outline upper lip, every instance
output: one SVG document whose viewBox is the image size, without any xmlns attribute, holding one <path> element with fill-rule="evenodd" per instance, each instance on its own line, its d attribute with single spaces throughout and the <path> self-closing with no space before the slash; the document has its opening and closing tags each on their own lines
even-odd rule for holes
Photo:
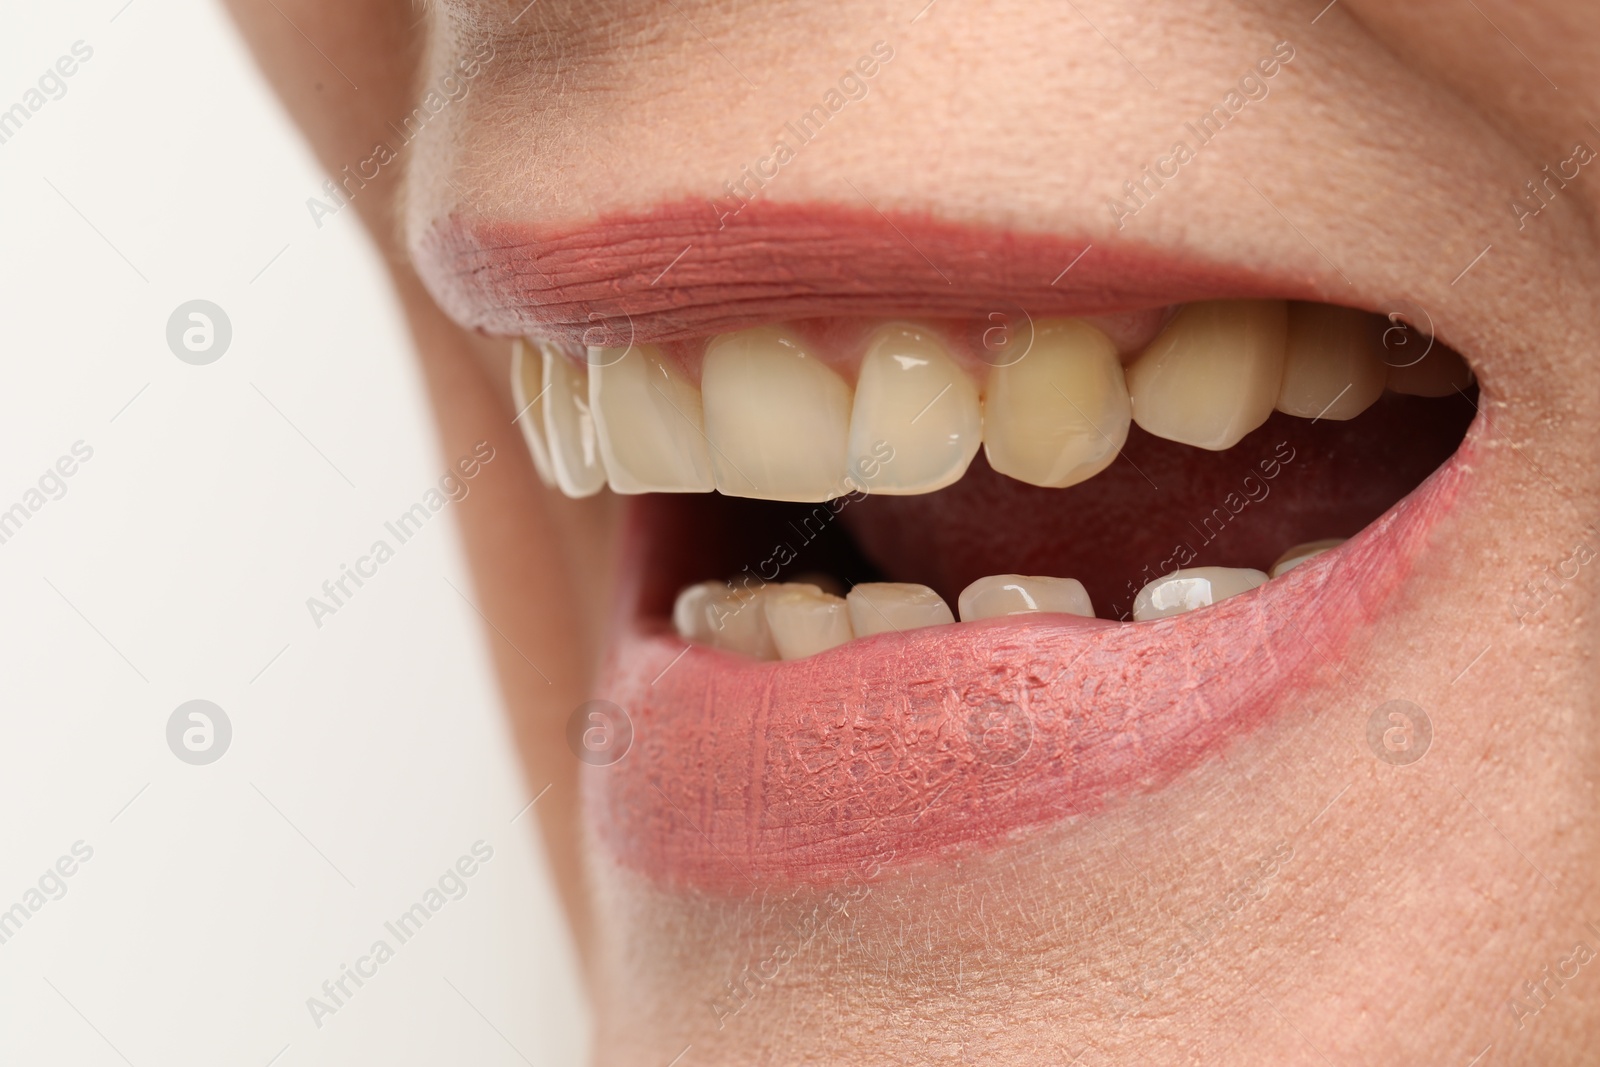
<svg viewBox="0 0 1600 1067">
<path fill-rule="evenodd" d="M 756 203 L 724 225 L 710 203 L 688 199 L 641 212 L 568 223 L 500 221 L 458 215 L 436 221 L 413 237 L 412 257 L 431 294 L 462 326 L 500 336 L 539 336 L 592 346 L 689 340 L 772 321 L 840 315 L 978 317 L 1015 308 L 1034 316 L 1103 314 L 1221 296 L 1320 299 L 1327 295 L 1313 277 L 1281 277 L 1191 251 L 1165 250 L 1128 241 L 968 226 L 923 215 L 886 215 L 867 205 Z"/>
</svg>

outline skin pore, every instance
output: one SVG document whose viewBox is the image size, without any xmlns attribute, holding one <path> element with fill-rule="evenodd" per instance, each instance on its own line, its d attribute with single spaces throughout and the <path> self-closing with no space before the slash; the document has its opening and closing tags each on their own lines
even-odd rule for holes
<svg viewBox="0 0 1600 1067">
<path fill-rule="evenodd" d="M 1587 167 L 1540 200 L 1526 190 L 1585 144 L 1600 147 L 1600 40 L 1586 5 L 1416 2 L 1143 4 L 869 3 L 443 0 L 424 9 L 403 0 L 229 0 L 264 69 L 331 175 L 368 159 L 430 88 L 478 56 L 478 73 L 351 201 L 385 256 L 417 342 L 448 456 L 486 437 L 502 456 L 460 508 L 465 541 L 529 783 L 551 789 L 535 809 L 569 915 L 597 1020 L 595 1060 L 611 1064 L 887 1063 L 1471 1063 L 1581 1063 L 1600 1024 L 1600 966 L 1575 949 L 1600 950 L 1594 602 L 1600 397 L 1595 388 L 1598 176 Z M 692 199 L 736 207 L 723 186 L 769 152 L 773 135 L 881 40 L 894 52 L 868 86 L 754 201 L 944 219 L 1204 260 L 1282 281 L 1277 294 L 1383 311 L 1418 306 L 1475 371 L 1480 389 L 1469 470 L 1402 590 L 1287 709 L 1166 786 L 994 846 L 907 866 L 889 858 L 832 887 L 755 886 L 713 893 L 671 888 L 617 862 L 585 827 L 578 764 L 564 741 L 569 712 L 591 696 L 604 651 L 622 509 L 610 493 L 575 502 L 541 486 L 513 422 L 506 338 L 481 336 L 447 317 L 422 283 L 452 276 L 434 242 L 441 221 L 458 218 L 570 227 Z M 1168 154 L 1175 136 L 1285 40 L 1295 56 L 1227 128 L 1131 214 L 1122 183 Z M 1434 735 L 1425 759 L 1403 767 L 1376 760 L 1366 741 L 1371 709 L 1400 697 L 1427 709 Z"/>
</svg>

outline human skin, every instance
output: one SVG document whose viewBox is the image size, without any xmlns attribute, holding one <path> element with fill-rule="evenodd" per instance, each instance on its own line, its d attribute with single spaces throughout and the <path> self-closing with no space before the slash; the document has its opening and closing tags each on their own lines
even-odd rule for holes
<svg viewBox="0 0 1600 1067">
<path fill-rule="evenodd" d="M 1507 201 L 1580 140 L 1599 144 L 1600 37 L 1582 4 L 1388 3 L 1131 5 L 937 4 L 802 4 L 447 2 L 423 12 L 397 0 L 229 0 L 264 68 L 330 173 L 367 157 L 420 91 L 491 35 L 496 55 L 468 92 L 353 201 L 383 252 L 417 341 L 447 455 L 486 437 L 503 456 L 461 510 L 465 541 L 528 782 L 552 787 L 535 808 L 594 1004 L 596 1063 L 1072 1063 L 1583 1063 L 1600 1029 L 1600 963 L 1558 984 L 1537 1014 L 1512 1011 L 1583 942 L 1600 951 L 1600 844 L 1596 837 L 1595 567 L 1587 564 L 1538 611 L 1518 617 L 1511 598 L 1595 536 L 1600 266 L 1594 223 L 1600 180 L 1586 170 L 1521 231 Z M 862 100 L 772 183 L 771 202 L 938 217 L 1248 265 L 1282 281 L 1282 294 L 1379 310 L 1418 305 L 1475 370 L 1481 390 L 1470 473 L 1402 589 L 1342 655 L 1266 722 L 1163 785 L 1083 816 L 921 863 L 893 863 L 844 886 L 763 885 L 711 893 L 667 884 L 621 861 L 585 828 L 577 763 L 564 740 L 569 713 L 592 694 L 604 649 L 621 511 L 613 496 L 571 501 L 541 487 L 511 420 L 506 341 L 467 330 L 440 310 L 418 275 L 446 276 L 429 236 L 451 216 L 571 227 L 719 192 L 795 109 L 880 38 L 897 53 Z M 1293 41 L 1297 58 L 1247 114 L 1119 232 L 1104 202 L 1279 39 Z M 1365 739 L 1370 710 L 1397 697 L 1428 709 L 1435 736 L 1424 759 L 1404 767 L 1376 760 Z"/>
</svg>

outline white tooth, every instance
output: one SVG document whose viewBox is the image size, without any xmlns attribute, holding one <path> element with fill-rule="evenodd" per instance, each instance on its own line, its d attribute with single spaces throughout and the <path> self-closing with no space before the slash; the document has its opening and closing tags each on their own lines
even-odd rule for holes
<svg viewBox="0 0 1600 1067">
<path fill-rule="evenodd" d="M 900 631 L 955 622 L 946 603 L 928 586 L 910 583 L 861 583 L 853 587 L 846 598 L 853 631 L 857 638 L 892 631 Z"/>
<path fill-rule="evenodd" d="M 1423 397 L 1439 397 L 1451 395 L 1468 387 L 1474 379 L 1471 370 L 1457 353 L 1436 344 L 1417 362 L 1407 366 L 1387 366 L 1387 388 L 1392 392 Z M 1392 362 L 1400 362 L 1411 359 L 1406 348 L 1399 348 L 1388 357 Z"/>
<path fill-rule="evenodd" d="M 966 621 L 1021 614 L 1040 613 L 1064 613 L 1087 617 L 1095 617 L 1089 597 L 1081 582 L 1073 579 L 1005 574 L 980 578 L 965 588 L 958 598 L 959 618 Z"/>
<path fill-rule="evenodd" d="M 1267 420 L 1274 408 L 1281 387 L 1287 326 L 1285 301 L 1231 300 L 1187 304 L 1126 371 L 1134 421 L 1155 436 L 1211 450 L 1227 450 Z"/>
<path fill-rule="evenodd" d="M 1320 554 L 1343 544 L 1345 539 L 1336 538 L 1315 541 L 1295 546 L 1282 554 L 1269 570 L 1269 576 L 1274 579 L 1296 566 Z"/>
<path fill-rule="evenodd" d="M 904 495 L 930 492 L 959 481 L 978 448 L 983 427 L 977 389 L 934 334 L 922 327 L 893 324 L 880 328 L 869 343 L 856 384 L 849 436 L 850 475 L 873 494 Z"/>
<path fill-rule="evenodd" d="M 1144 586 L 1135 597 L 1132 614 L 1135 621 L 1145 621 L 1181 614 L 1214 604 L 1264 584 L 1269 578 L 1264 572 L 1252 569 L 1212 567 L 1177 570 Z"/>
<path fill-rule="evenodd" d="M 791 579 L 791 584 L 801 584 L 815 587 L 823 592 L 840 597 L 844 596 L 847 590 L 845 586 L 839 579 L 828 573 L 815 571 L 806 571 L 795 574 Z M 808 519 L 802 521 L 802 525 L 809 531 L 810 523 Z"/>
<path fill-rule="evenodd" d="M 851 640 L 854 636 L 845 599 L 825 593 L 813 585 L 789 583 L 773 589 L 764 599 L 764 608 L 768 625 L 779 656 L 783 660 L 800 659 L 837 646 Z"/>
<path fill-rule="evenodd" d="M 713 489 L 710 458 L 703 426 L 700 391 L 652 344 L 620 349 L 591 349 L 589 374 L 590 398 L 609 484 L 613 491 L 626 494 L 653 492 L 704 492 Z"/>
<path fill-rule="evenodd" d="M 1122 367 L 1113 344 L 1100 330 L 1076 319 L 1044 320 L 1036 324 L 1033 345 L 1019 361 L 989 370 L 984 401 L 985 456 L 994 470 L 1031 485 L 1062 488 L 1081 482 L 1100 472 L 1114 460 L 1125 440 L 1130 423 L 1130 404 Z"/>
<path fill-rule="evenodd" d="M 675 601 L 673 611 L 674 626 L 679 636 L 686 640 L 707 643 L 711 642 L 711 629 L 707 609 L 713 599 L 727 591 L 726 583 L 711 581 L 691 585 L 680 592 Z"/>
<path fill-rule="evenodd" d="M 1288 323 L 1283 378 L 1276 404 L 1277 410 L 1294 416 L 1341 421 L 1356 417 L 1378 399 L 1385 386 L 1386 371 L 1379 342 L 1379 331 L 1372 316 L 1356 310 L 1326 304 L 1295 301 L 1288 304 Z"/>
<path fill-rule="evenodd" d="M 705 428 L 710 441 L 716 488 L 726 495 L 807 502 L 823 501 L 850 491 L 844 480 L 852 395 L 847 383 L 795 338 L 773 326 L 717 336 L 708 345 L 701 370 Z"/>
<path fill-rule="evenodd" d="M 571 497 L 587 497 L 599 491 L 605 485 L 605 471 L 599 449 L 597 429 L 588 403 L 587 369 L 565 358 L 546 346 L 543 350 L 543 376 L 545 428 L 551 463 L 557 483 L 565 494 Z"/>
<path fill-rule="evenodd" d="M 520 338 L 514 341 L 511 374 L 512 393 L 517 419 L 538 475 L 545 486 L 555 486 L 555 478 L 544 430 L 544 394 L 542 378 L 542 361 L 537 352 L 530 349 L 530 344 Z"/>
<path fill-rule="evenodd" d="M 778 655 L 764 609 L 764 601 L 775 587 L 767 586 L 732 588 L 724 584 L 720 590 L 707 599 L 704 610 L 710 644 L 715 647 L 737 652 L 761 660 L 775 660 Z"/>
</svg>

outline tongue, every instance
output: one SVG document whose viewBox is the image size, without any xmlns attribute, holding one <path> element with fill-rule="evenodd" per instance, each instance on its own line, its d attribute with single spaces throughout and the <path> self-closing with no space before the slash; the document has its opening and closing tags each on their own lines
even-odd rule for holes
<svg viewBox="0 0 1600 1067">
<path fill-rule="evenodd" d="M 1268 568 L 1287 548 L 1309 541 L 1353 535 L 1397 502 L 1455 452 L 1475 411 L 1463 398 L 1427 399 L 1386 393 L 1361 416 L 1346 422 L 1316 421 L 1277 414 L 1230 450 L 1217 454 L 1156 438 L 1134 426 L 1119 459 L 1096 477 L 1067 489 L 1040 489 L 995 473 L 979 455 L 962 481 L 937 493 L 902 497 L 872 496 L 845 510 L 842 516 L 863 555 L 889 580 L 929 584 L 953 605 L 964 586 L 984 575 L 1014 573 L 1077 578 L 1084 584 L 1100 617 L 1124 618 L 1140 586 L 1181 565 Z"/>
</svg>

